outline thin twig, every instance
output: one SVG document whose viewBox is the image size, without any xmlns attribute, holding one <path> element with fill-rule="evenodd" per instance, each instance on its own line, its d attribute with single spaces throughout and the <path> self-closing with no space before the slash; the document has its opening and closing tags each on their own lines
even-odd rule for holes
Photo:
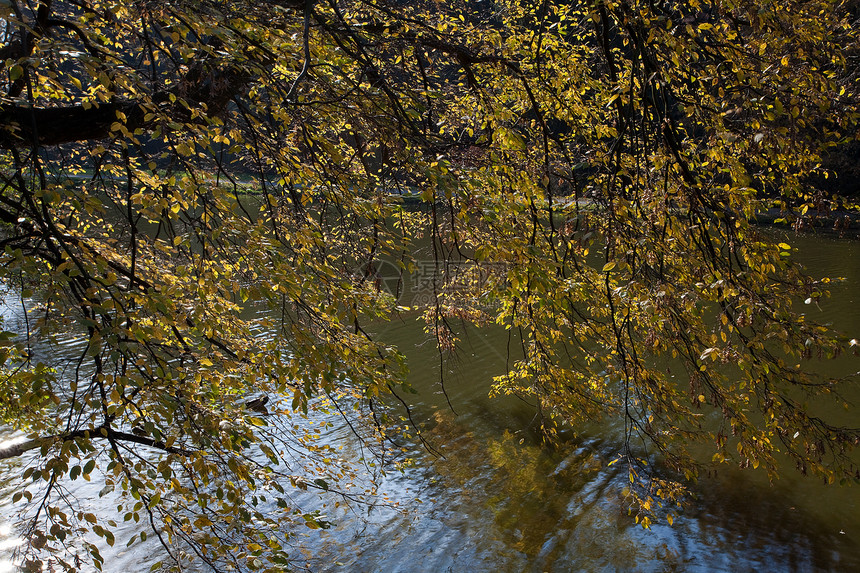
<svg viewBox="0 0 860 573">
<path fill-rule="evenodd" d="M 303 67 L 291 86 L 286 96 L 287 101 L 293 100 L 299 84 L 307 74 L 310 66 L 309 30 L 310 24 L 310 17 L 312 10 L 313 0 L 306 0 L 304 9 L 303 32 L 303 42 L 304 58 Z"/>
</svg>

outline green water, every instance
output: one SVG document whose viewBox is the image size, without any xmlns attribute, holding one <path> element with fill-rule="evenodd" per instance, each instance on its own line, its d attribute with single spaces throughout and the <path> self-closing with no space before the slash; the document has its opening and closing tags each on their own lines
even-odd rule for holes
<svg viewBox="0 0 860 573">
<path fill-rule="evenodd" d="M 658 524 L 646 532 L 631 521 L 621 492 L 627 475 L 620 465 L 607 466 L 619 449 L 620 431 L 612 420 L 567 434 L 552 448 L 541 443 L 533 406 L 515 399 L 488 399 L 491 378 L 506 369 L 506 332 L 466 330 L 458 354 L 441 358 L 418 321 L 406 314 L 402 320 L 376 327 L 378 337 L 398 344 L 409 358 L 415 395 L 408 395 L 413 416 L 435 453 L 415 439 L 405 444 L 419 463 L 405 472 L 386 476 L 381 487 L 401 508 L 361 507 L 331 516 L 337 526 L 325 532 L 311 531 L 300 534 L 296 554 L 310 571 L 404 572 L 481 571 L 860 571 L 860 487 L 830 487 L 789 471 L 772 486 L 760 471 L 743 471 L 726 467 L 693 486 L 694 496 L 672 525 Z M 860 338 L 860 243 L 823 238 L 791 236 L 797 255 L 815 275 L 844 276 L 847 281 L 833 285 L 831 299 L 805 308 L 814 319 L 832 323 L 851 337 Z M 106 571 L 146 570 L 161 548 L 152 543 L 108 551 Z M 0 519 L 8 524 L 15 518 L 9 495 L 20 479 L 21 461 L 0 463 Z M 109 501 L 97 498 L 99 485 L 82 483 L 74 493 L 94 510 L 110 511 Z M 811 362 L 812 366 L 844 375 L 860 371 L 860 357 L 846 356 L 836 363 Z M 8 555 L 15 542 L 14 532 L 0 525 L 0 553 Z M 350 447 L 354 440 L 348 428 L 340 427 L 324 438 Z M 859 410 L 848 415 L 860 422 Z M 444 378 L 446 399 L 439 381 Z M 62 357 L 62 347 L 51 350 Z"/>
<path fill-rule="evenodd" d="M 608 465 L 620 448 L 621 428 L 612 421 L 580 430 L 553 448 L 540 444 L 533 407 L 513 399 L 488 399 L 491 376 L 505 372 L 507 334 L 467 331 L 457 356 L 441 360 L 425 334 L 412 321 L 388 324 L 377 333 L 387 340 L 398 343 L 410 358 L 412 383 L 420 392 L 413 400 L 414 418 L 427 424 L 423 435 L 443 456 L 414 448 L 421 461 L 409 474 L 388 480 L 388 489 L 408 488 L 422 499 L 412 514 L 379 516 L 357 530 L 352 523 L 344 523 L 331 536 L 340 544 L 351 535 L 346 551 L 336 545 L 324 551 L 312 570 L 338 571 L 860 571 L 860 487 L 830 487 L 789 470 L 771 486 L 763 472 L 722 466 L 718 473 L 703 478 L 693 488 L 693 497 L 671 527 L 663 523 L 645 532 L 628 517 L 622 491 L 627 477 L 624 468 Z M 846 278 L 833 286 L 830 300 L 803 308 L 814 320 L 833 324 L 850 336 L 860 339 L 860 243 L 825 238 L 791 236 L 796 256 L 816 275 Z M 839 375 L 860 372 L 860 357 L 846 356 L 835 362 L 810 361 L 810 367 Z M 440 388 L 440 373 L 453 408 L 453 412 Z M 857 412 L 848 415 L 860 423 Z"/>
</svg>

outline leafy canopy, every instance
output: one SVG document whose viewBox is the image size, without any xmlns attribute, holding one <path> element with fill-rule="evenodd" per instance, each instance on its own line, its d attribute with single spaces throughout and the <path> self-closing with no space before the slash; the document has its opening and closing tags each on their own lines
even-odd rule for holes
<svg viewBox="0 0 860 573">
<path fill-rule="evenodd" d="M 826 296 L 827 281 L 810 278 L 792 262 L 790 245 L 775 242 L 753 221 L 774 206 L 790 221 L 837 199 L 815 189 L 826 177 L 821 160 L 857 131 L 856 3 L 826 0 L 646 2 L 640 0 L 416 2 L 345 0 L 12 1 L 4 18 L 0 147 L 2 280 L 29 304 L 40 339 L 71 330 L 81 340 L 76 362 L 61 372 L 39 362 L 30 340 L 7 336 L 3 345 L 2 420 L 28 433 L 28 441 L 3 450 L 3 458 L 39 451 L 26 459 L 27 561 L 49 553 L 71 570 L 78 552 L 103 565 L 97 546 L 78 534 L 85 529 L 114 544 L 115 519 L 70 504 L 64 489 L 69 480 L 98 479 L 117 497 L 120 519 L 146 523 L 177 568 L 191 555 L 213 567 L 277 570 L 291 563 L 290 540 L 297 524 L 325 528 L 326 518 L 289 495 L 297 488 L 330 491 L 335 504 L 375 494 L 355 466 L 319 438 L 321 429 L 343 415 L 381 463 L 394 454 L 384 440 L 397 430 L 382 398 L 408 391 L 405 362 L 396 348 L 373 339 L 363 325 L 408 313 L 380 283 L 377 270 L 386 261 L 409 275 L 418 264 L 417 241 L 430 242 L 438 270 L 426 306 L 418 309 L 443 352 L 456 348 L 453 318 L 517 331 L 522 353 L 495 382 L 494 393 L 526 396 L 537 404 L 548 428 L 611 415 L 625 421 L 619 457 L 628 467 L 634 512 L 646 527 L 710 462 L 763 466 L 774 476 L 785 459 L 829 481 L 857 480 L 857 431 L 817 417 L 813 406 L 822 398 L 839 402 L 849 380 L 823 380 L 802 364 L 805 357 L 837 355 L 848 343 L 797 313 L 796 300 Z M 698 441 L 711 446 L 713 459 L 694 457 L 687 446 Z M 673 472 L 653 473 L 654 454 Z"/>
</svg>

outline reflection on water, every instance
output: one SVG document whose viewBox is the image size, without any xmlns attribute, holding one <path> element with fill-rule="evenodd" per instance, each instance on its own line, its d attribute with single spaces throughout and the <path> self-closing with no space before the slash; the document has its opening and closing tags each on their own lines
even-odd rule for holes
<svg viewBox="0 0 860 573">
<path fill-rule="evenodd" d="M 21 460 L 8 460 L 0 464 L 0 507 L 4 508 L 3 517 L 8 518 L 0 524 L 0 573 L 12 572 L 15 568 L 10 558 L 15 548 L 19 546 L 23 540 L 18 537 L 12 527 L 7 512 L 11 504 L 12 495 L 20 482 L 21 470 Z M 18 439 L 5 439 L 10 435 L 6 432 L 0 432 L 0 447 L 11 444 Z"/>
<path fill-rule="evenodd" d="M 645 532 L 627 515 L 623 491 L 627 477 L 623 467 L 608 465 L 618 451 L 618 429 L 612 424 L 585 428 L 552 447 L 541 443 L 532 407 L 513 398 L 487 399 L 491 377 L 505 369 L 505 333 L 470 331 L 457 358 L 442 362 L 417 323 L 406 320 L 381 327 L 378 335 L 402 345 L 412 364 L 412 384 L 420 393 L 413 397 L 413 416 L 422 426 L 423 435 L 442 455 L 435 455 L 415 442 L 409 446 L 417 465 L 385 478 L 382 490 L 403 508 L 358 506 L 330 513 L 337 526 L 329 530 L 303 532 L 294 554 L 313 572 L 574 571 L 860 571 L 860 489 L 828 487 L 790 472 L 771 486 L 762 472 L 723 468 L 693 486 L 695 497 L 670 526 L 658 523 Z M 820 275 L 844 276 L 848 282 L 832 285 L 833 299 L 807 309 L 813 319 L 835 323 L 851 337 L 860 337 L 860 243 L 792 237 L 797 255 Z M 144 570 L 159 549 L 150 544 L 115 553 L 107 562 L 107 570 Z M 20 460 L 0 463 L 0 512 L 8 522 L 11 516 L 10 494 L 20 476 Z M 352 434 L 346 427 L 333 429 L 325 438 L 351 449 Z M 75 495 L 99 506 L 97 485 L 83 483 Z M 0 552 L 7 554 L 17 540 L 9 529 L 0 529 Z M 860 359 L 846 355 L 835 368 L 850 372 L 860 371 Z M 442 373 L 456 414 L 449 409 L 438 383 Z"/>
<path fill-rule="evenodd" d="M 413 513 L 372 518 L 357 531 L 349 524 L 342 525 L 334 536 L 338 543 L 319 553 L 310 570 L 318 571 L 640 571 L 856 571 L 860 566 L 856 536 L 860 522 L 857 515 L 856 490 L 828 488 L 791 479 L 773 488 L 750 478 L 750 472 L 731 471 L 700 481 L 699 494 L 672 526 L 654 525 L 649 533 L 636 526 L 626 513 L 622 492 L 627 474 L 617 466 L 606 467 L 614 455 L 613 445 L 594 438 L 570 441 L 550 450 L 507 427 L 494 434 L 487 426 L 463 413 L 459 417 L 437 410 L 427 436 L 444 444 L 445 459 L 425 456 L 426 466 L 388 481 L 388 489 L 395 490 L 399 484 L 425 484 Z M 342 542 L 351 534 L 345 550 Z"/>
</svg>

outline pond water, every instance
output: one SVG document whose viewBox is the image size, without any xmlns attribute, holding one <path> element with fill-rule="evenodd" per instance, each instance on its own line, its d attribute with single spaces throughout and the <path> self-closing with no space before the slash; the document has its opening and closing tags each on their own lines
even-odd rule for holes
<svg viewBox="0 0 860 573">
<path fill-rule="evenodd" d="M 629 518 L 621 492 L 628 476 L 622 466 L 608 466 L 618 450 L 619 431 L 612 423 L 580 429 L 551 448 L 541 444 L 532 407 L 515 399 L 488 399 L 491 378 L 505 368 L 505 333 L 467 331 L 457 356 L 442 361 L 418 323 L 405 319 L 378 327 L 376 335 L 397 343 L 408 356 L 412 369 L 411 382 L 419 393 L 411 397 L 413 415 L 436 454 L 415 441 L 409 447 L 418 464 L 384 479 L 382 488 L 401 508 L 360 506 L 331 516 L 336 525 L 327 531 L 309 531 L 298 537 L 296 554 L 310 571 L 410 572 L 476 571 L 860 571 L 860 488 L 827 486 L 789 471 L 771 486 L 762 472 L 724 467 L 693 486 L 694 497 L 670 526 L 658 523 L 646 532 Z M 860 243 L 823 238 L 791 236 L 796 255 L 817 275 L 845 277 L 846 281 L 833 285 L 831 298 L 807 309 L 816 320 L 831 322 L 851 337 L 860 338 Z M 20 481 L 21 459 L 0 464 L 0 572 L 14 569 L 8 559 L 17 540 L 9 525 L 14 517 L 10 494 Z M 121 550 L 131 530 L 118 533 L 117 549 L 106 552 L 106 570 L 147 571 L 160 547 L 149 543 Z M 109 501 L 96 497 L 101 486 L 81 482 L 74 493 L 91 505 L 109 511 Z M 835 364 L 813 364 L 849 373 L 860 371 L 860 358 L 847 356 Z M 347 427 L 334 430 L 327 439 L 347 443 L 353 439 Z M 443 373 L 452 411 L 438 384 Z M 8 319 L 21 316 L 7 306 Z"/>
</svg>

